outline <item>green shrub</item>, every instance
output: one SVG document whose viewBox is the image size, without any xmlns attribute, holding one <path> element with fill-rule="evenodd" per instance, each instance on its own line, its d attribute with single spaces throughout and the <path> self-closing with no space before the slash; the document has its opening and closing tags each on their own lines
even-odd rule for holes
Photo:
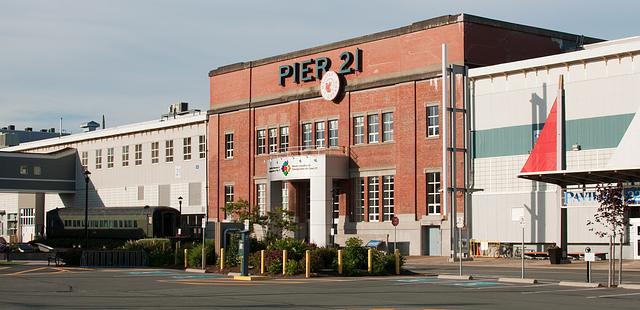
<svg viewBox="0 0 640 310">
<path fill-rule="evenodd" d="M 282 273 L 283 266 L 282 265 L 282 260 L 280 259 L 273 259 L 275 260 L 271 260 L 269 264 L 267 264 L 267 272 L 271 274 L 277 274 Z"/>
<path fill-rule="evenodd" d="M 202 267 L 201 263 L 202 261 L 202 243 L 195 244 L 189 251 L 187 259 L 188 261 L 188 266 L 192 268 L 198 268 Z M 214 264 L 216 261 L 213 254 L 214 250 L 214 244 L 212 240 L 206 240 L 205 245 L 205 255 L 207 264 Z"/>
<path fill-rule="evenodd" d="M 311 251 L 311 259 L 312 271 L 315 272 L 321 269 L 337 269 L 337 249 L 330 247 L 325 247 L 321 248 L 317 248 Z"/>
<path fill-rule="evenodd" d="M 152 238 L 148 239 L 144 239 L 127 241 L 121 248 L 125 250 L 135 251 L 138 250 L 143 250 L 149 255 L 149 265 L 153 267 L 165 267 L 174 265 L 175 261 L 175 256 L 174 251 L 171 246 L 171 243 L 169 239 L 157 239 Z M 179 252 L 178 265 L 183 264 L 183 254 Z"/>
<path fill-rule="evenodd" d="M 305 255 L 305 251 L 310 247 L 304 242 L 305 241 L 292 238 L 287 238 L 283 239 L 276 240 L 268 246 L 268 250 L 287 250 L 287 258 L 298 260 L 303 259 Z"/>
<path fill-rule="evenodd" d="M 304 266 L 304 264 L 299 262 L 298 260 L 290 259 L 288 259 L 287 262 L 285 269 L 285 274 L 291 276 L 302 272 L 302 266 Z"/>
<path fill-rule="evenodd" d="M 343 251 L 343 272 L 345 275 L 352 276 L 361 274 L 362 270 L 367 268 L 367 249 L 362 246 L 362 241 L 356 237 L 352 237 L 346 241 L 346 245 Z"/>
<path fill-rule="evenodd" d="M 65 266 L 79 266 L 81 261 L 82 251 L 81 249 L 70 249 L 66 251 L 60 252 L 58 254 Z"/>
<path fill-rule="evenodd" d="M 241 262 L 241 258 L 239 256 L 239 243 L 241 238 L 240 234 L 231 234 L 229 240 L 229 241 L 225 248 L 225 266 L 230 267 L 238 266 Z"/>
</svg>

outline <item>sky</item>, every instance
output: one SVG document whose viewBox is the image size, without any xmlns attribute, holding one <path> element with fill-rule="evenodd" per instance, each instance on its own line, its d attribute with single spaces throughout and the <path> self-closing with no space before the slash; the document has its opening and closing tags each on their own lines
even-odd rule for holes
<svg viewBox="0 0 640 310">
<path fill-rule="evenodd" d="M 404 0 L 326 0 L 322 1 L 264 0 L 207 1 L 183 0 L 83 0 L 70 1 L 52 0 L 0 0 L 0 128 L 14 123 L 17 129 L 32 127 L 36 130 L 54 127 L 58 130 L 60 117 L 67 132 L 80 132 L 79 124 L 92 120 L 101 122 L 104 114 L 107 127 L 158 119 L 173 102 L 189 102 L 191 107 L 206 111 L 209 107 L 208 72 L 214 68 L 238 62 L 254 60 L 408 25 L 415 22 L 443 15 L 464 13 L 544 28 L 606 39 L 615 39 L 640 35 L 637 14 L 640 10 L 640 1 L 546 0 L 527 1 L 469 0 L 432 1 Z"/>
</svg>

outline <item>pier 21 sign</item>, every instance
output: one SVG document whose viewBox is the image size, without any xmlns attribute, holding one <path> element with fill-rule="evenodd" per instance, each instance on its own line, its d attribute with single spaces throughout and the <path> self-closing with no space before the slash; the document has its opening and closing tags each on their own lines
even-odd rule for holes
<svg viewBox="0 0 640 310">
<path fill-rule="evenodd" d="M 322 79 L 323 74 L 331 70 L 332 62 L 330 58 L 326 57 L 317 57 L 319 58 L 314 58 L 292 64 L 279 66 L 279 85 L 285 86 L 288 79 L 291 79 L 294 83 L 299 84 L 302 82 L 309 82 Z M 345 51 L 340 54 L 340 65 L 336 72 L 341 75 L 345 75 L 352 74 L 356 72 L 362 72 L 362 49 L 356 48 L 354 52 L 349 51 Z"/>
</svg>

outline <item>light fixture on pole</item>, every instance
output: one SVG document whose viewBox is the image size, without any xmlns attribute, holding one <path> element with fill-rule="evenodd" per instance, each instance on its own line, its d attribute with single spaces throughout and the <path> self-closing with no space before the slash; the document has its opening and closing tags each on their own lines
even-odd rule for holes
<svg viewBox="0 0 640 310">
<path fill-rule="evenodd" d="M 183 197 L 181 196 L 178 197 L 179 206 L 179 210 L 178 227 L 178 235 L 181 235 L 181 231 L 182 215 L 182 205 Z"/>
<path fill-rule="evenodd" d="M 88 241 L 89 237 L 88 228 L 88 195 L 89 181 L 90 171 L 86 170 L 84 171 L 85 181 L 85 218 L 84 222 L 85 238 L 84 246 L 86 250 L 88 247 Z"/>
</svg>

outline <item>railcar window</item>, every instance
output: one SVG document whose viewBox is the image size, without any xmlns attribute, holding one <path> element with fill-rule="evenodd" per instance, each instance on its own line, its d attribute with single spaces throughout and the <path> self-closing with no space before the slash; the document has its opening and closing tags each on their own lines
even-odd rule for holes
<svg viewBox="0 0 640 310">
<path fill-rule="evenodd" d="M 119 222 L 119 227 L 121 228 L 125 226 L 123 226 L 123 222 L 121 219 Z"/>
<path fill-rule="evenodd" d="M 137 224 L 137 220 L 133 220 L 133 227 L 137 228 L 139 226 Z"/>
<path fill-rule="evenodd" d="M 117 228 L 118 226 L 118 221 L 117 220 L 113 220 L 113 226 L 111 227 Z"/>
</svg>

